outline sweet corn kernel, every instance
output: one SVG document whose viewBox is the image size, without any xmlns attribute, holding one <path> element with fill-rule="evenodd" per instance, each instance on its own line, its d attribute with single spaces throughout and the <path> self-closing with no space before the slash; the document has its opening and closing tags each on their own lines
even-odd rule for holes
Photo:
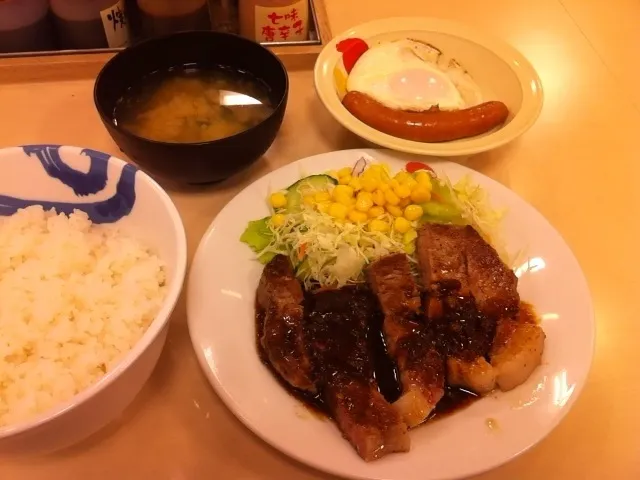
<svg viewBox="0 0 640 480">
<path fill-rule="evenodd" d="M 371 194 L 367 192 L 360 192 L 357 197 L 355 206 L 358 211 L 362 212 L 366 212 L 374 205 L 373 199 Z"/>
<path fill-rule="evenodd" d="M 352 180 L 352 176 L 351 175 L 347 175 L 339 178 L 339 184 L 344 185 L 349 185 Z"/>
<path fill-rule="evenodd" d="M 429 174 L 424 171 L 420 171 L 415 174 L 415 178 L 419 185 L 424 186 L 427 190 L 431 191 L 432 187 L 431 178 Z"/>
<path fill-rule="evenodd" d="M 319 203 L 324 202 L 330 201 L 331 197 L 330 193 L 326 191 L 321 191 L 314 194 L 314 200 Z"/>
<path fill-rule="evenodd" d="M 410 229 L 410 230 L 403 234 L 403 243 L 405 244 L 409 244 L 413 242 L 417 239 L 417 231 L 414 229 Z"/>
<path fill-rule="evenodd" d="M 381 181 L 378 188 L 383 192 L 385 192 L 391 190 L 391 187 L 388 182 L 385 182 Z"/>
<path fill-rule="evenodd" d="M 287 202 L 286 197 L 283 193 L 279 192 L 275 193 L 273 193 L 270 197 L 270 203 L 273 208 L 281 208 L 285 207 Z"/>
<path fill-rule="evenodd" d="M 370 218 L 375 218 L 380 216 L 384 214 L 385 212 L 384 208 L 380 206 L 372 206 L 367 213 Z"/>
<path fill-rule="evenodd" d="M 317 210 L 321 213 L 327 214 L 329 211 L 329 210 L 331 203 L 329 202 L 321 202 L 316 205 Z"/>
<path fill-rule="evenodd" d="M 394 189 L 399 187 L 400 185 L 399 181 L 395 179 L 392 179 L 389 183 L 390 187 Z"/>
<path fill-rule="evenodd" d="M 379 180 L 373 177 L 369 176 L 363 176 L 362 180 L 361 181 L 362 189 L 367 192 L 371 192 L 375 191 L 379 184 Z"/>
<path fill-rule="evenodd" d="M 408 206 L 407 206 L 404 211 L 404 216 L 409 222 L 417 220 L 423 215 L 423 211 L 422 207 L 418 205 L 413 204 Z"/>
<path fill-rule="evenodd" d="M 381 175 L 379 171 L 377 170 L 368 169 L 363 173 L 363 177 L 373 179 L 379 182 L 381 179 Z"/>
<path fill-rule="evenodd" d="M 400 200 L 399 196 L 391 190 L 389 190 L 384 193 L 385 202 L 391 205 L 395 205 L 397 206 L 399 204 Z"/>
<path fill-rule="evenodd" d="M 409 243 L 404 245 L 404 250 L 406 254 L 411 255 L 415 253 L 416 248 L 415 243 Z"/>
<path fill-rule="evenodd" d="M 385 194 L 382 190 L 378 189 L 372 193 L 372 199 L 375 204 L 379 206 L 384 206 L 386 202 L 385 195 Z"/>
<path fill-rule="evenodd" d="M 353 188 L 347 185 L 337 185 L 333 190 L 332 195 L 334 199 L 337 197 L 342 196 L 351 197 L 355 194 Z"/>
<path fill-rule="evenodd" d="M 426 180 L 430 180 L 429 175 L 426 171 L 422 170 L 418 170 L 414 175 L 415 180 L 421 183 L 425 182 Z"/>
<path fill-rule="evenodd" d="M 399 185 L 398 187 L 394 187 L 393 190 L 396 195 L 400 198 L 408 198 L 411 196 L 411 192 L 410 188 L 405 185 Z"/>
<path fill-rule="evenodd" d="M 409 176 L 408 176 L 405 181 L 402 182 L 401 185 L 405 185 L 406 186 L 410 189 L 412 190 L 414 188 L 418 185 L 418 183 L 413 177 Z"/>
<path fill-rule="evenodd" d="M 429 190 L 420 184 L 414 188 L 411 193 L 411 201 L 418 204 L 426 202 L 430 200 L 431 194 Z"/>
<path fill-rule="evenodd" d="M 411 225 L 409 221 L 403 217 L 399 216 L 401 217 L 397 217 L 394 221 L 394 229 L 398 232 L 403 234 L 408 232 L 411 228 Z"/>
<path fill-rule="evenodd" d="M 338 178 L 344 177 L 346 176 L 350 176 L 352 172 L 352 169 L 349 167 L 345 167 L 340 169 L 337 171 Z"/>
<path fill-rule="evenodd" d="M 386 209 L 389 213 L 395 217 L 402 217 L 403 213 L 403 211 L 401 207 L 387 204 Z"/>
<path fill-rule="evenodd" d="M 315 204 L 315 200 L 314 195 L 305 195 L 303 198 L 303 202 L 305 205 L 312 206 Z"/>
<path fill-rule="evenodd" d="M 384 233 L 389 231 L 390 227 L 388 223 L 382 220 L 378 219 L 374 219 L 369 221 L 368 227 L 369 231 L 374 232 L 380 232 Z"/>
<path fill-rule="evenodd" d="M 334 201 L 343 205 L 347 207 L 349 207 L 353 204 L 354 200 L 352 196 L 342 195 L 337 195 L 339 196 L 334 196 Z"/>
<path fill-rule="evenodd" d="M 347 215 L 348 209 L 348 207 L 342 204 L 338 203 L 332 203 L 331 205 L 330 203 L 329 212 L 328 210 L 329 215 L 337 219 L 345 219 Z"/>
<path fill-rule="evenodd" d="M 349 184 L 354 190 L 356 192 L 357 192 L 362 189 L 362 184 L 360 178 L 354 176 Z"/>
<path fill-rule="evenodd" d="M 357 223 L 362 223 L 366 222 L 368 218 L 366 213 L 360 212 L 362 211 L 353 210 L 348 213 L 348 217 L 352 222 Z"/>
<path fill-rule="evenodd" d="M 410 174 L 409 174 L 405 171 L 401 171 L 397 173 L 394 178 L 401 184 L 405 182 L 409 177 L 410 179 Z"/>
<path fill-rule="evenodd" d="M 410 204 L 411 204 L 411 199 L 409 198 L 402 198 L 399 203 L 398 206 L 404 209 L 406 207 Z"/>
<path fill-rule="evenodd" d="M 271 224 L 275 227 L 279 227 L 283 226 L 286 220 L 285 216 L 281 214 L 276 214 L 271 217 Z"/>
</svg>

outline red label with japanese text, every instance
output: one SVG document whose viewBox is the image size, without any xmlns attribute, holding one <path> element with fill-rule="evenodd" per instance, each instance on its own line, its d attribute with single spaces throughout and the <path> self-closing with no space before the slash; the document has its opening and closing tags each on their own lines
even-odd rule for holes
<svg viewBox="0 0 640 480">
<path fill-rule="evenodd" d="M 255 38 L 260 42 L 282 42 L 307 40 L 309 35 L 309 4 L 308 0 L 301 0 L 287 7 L 271 7 L 255 6 Z"/>
</svg>

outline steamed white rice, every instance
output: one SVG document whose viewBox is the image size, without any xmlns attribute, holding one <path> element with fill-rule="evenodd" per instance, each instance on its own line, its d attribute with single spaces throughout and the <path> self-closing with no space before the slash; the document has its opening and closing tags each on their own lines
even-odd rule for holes
<svg viewBox="0 0 640 480">
<path fill-rule="evenodd" d="M 85 213 L 78 211 L 69 217 L 38 207 L 29 207 L 10 217 L 0 218 L 0 426 L 24 421 L 69 399 L 94 383 L 115 366 L 143 335 L 160 308 L 166 293 L 164 264 L 161 259 L 138 241 L 122 234 L 113 226 L 93 225 Z"/>
</svg>

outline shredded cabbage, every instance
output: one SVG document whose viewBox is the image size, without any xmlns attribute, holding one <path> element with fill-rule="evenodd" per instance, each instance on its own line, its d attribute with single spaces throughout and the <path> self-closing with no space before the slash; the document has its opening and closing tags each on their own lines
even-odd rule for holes
<svg viewBox="0 0 640 480">
<path fill-rule="evenodd" d="M 444 174 L 437 177 L 451 193 L 451 199 L 465 220 L 478 231 L 485 241 L 494 247 L 505 264 L 510 265 L 510 258 L 501 231 L 501 224 L 507 209 L 494 209 L 490 203 L 489 197 L 486 191 L 472 181 L 470 176 L 466 175 L 454 184 Z"/>
<path fill-rule="evenodd" d="M 393 231 L 387 233 L 369 232 L 363 224 L 336 221 L 333 217 L 309 207 L 303 206 L 302 212 L 286 214 L 284 225 L 277 227 L 270 225 L 272 236 L 272 242 L 258 254 L 259 256 L 280 254 L 287 255 L 297 267 L 297 277 L 308 287 L 315 285 L 340 287 L 363 280 L 363 267 L 375 259 L 388 254 L 405 251 L 401 234 Z M 391 223 L 391 217 L 383 218 Z"/>
</svg>

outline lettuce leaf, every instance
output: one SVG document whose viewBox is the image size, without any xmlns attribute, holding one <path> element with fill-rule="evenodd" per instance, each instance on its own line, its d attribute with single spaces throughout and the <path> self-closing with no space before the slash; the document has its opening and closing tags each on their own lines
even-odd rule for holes
<svg viewBox="0 0 640 480">
<path fill-rule="evenodd" d="M 261 252 L 270 245 L 273 239 L 273 234 L 268 224 L 269 216 L 261 219 L 249 222 L 246 229 L 240 237 L 240 241 L 246 244 L 257 254 Z M 266 264 L 276 255 L 274 253 L 268 252 L 261 255 L 258 259 L 261 263 Z"/>
</svg>

